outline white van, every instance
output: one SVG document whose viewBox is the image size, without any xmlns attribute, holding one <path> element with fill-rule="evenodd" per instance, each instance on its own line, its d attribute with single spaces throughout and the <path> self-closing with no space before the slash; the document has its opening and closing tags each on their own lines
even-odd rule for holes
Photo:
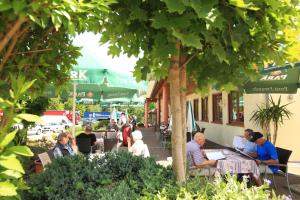
<svg viewBox="0 0 300 200">
<path fill-rule="evenodd" d="M 46 123 L 45 127 L 44 125 L 43 128 L 43 132 L 59 132 L 63 131 L 68 128 L 73 126 L 73 123 L 65 116 L 53 116 L 45 115 L 41 117 Z"/>
</svg>

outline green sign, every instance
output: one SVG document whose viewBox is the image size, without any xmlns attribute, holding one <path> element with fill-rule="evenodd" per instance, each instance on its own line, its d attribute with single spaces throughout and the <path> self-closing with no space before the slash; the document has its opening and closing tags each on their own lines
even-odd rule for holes
<svg viewBox="0 0 300 200">
<path fill-rule="evenodd" d="M 289 66 L 278 67 L 266 68 L 261 72 L 257 81 L 250 81 L 245 84 L 245 89 L 246 93 L 250 94 L 257 93 L 284 93 L 293 94 L 297 93 L 297 90 L 299 86 L 299 81 L 300 67 L 299 63 L 293 68 L 288 65 Z"/>
</svg>

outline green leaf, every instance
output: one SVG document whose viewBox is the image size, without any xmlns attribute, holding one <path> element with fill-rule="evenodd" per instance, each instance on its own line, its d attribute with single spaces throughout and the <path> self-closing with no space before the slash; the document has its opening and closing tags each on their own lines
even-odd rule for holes
<svg viewBox="0 0 300 200">
<path fill-rule="evenodd" d="M 69 13 L 64 10 L 62 10 L 61 13 L 69 20 L 71 20 L 71 18 L 69 14 Z"/>
<path fill-rule="evenodd" d="M 41 26 L 41 22 L 40 21 L 36 16 L 32 15 L 28 15 L 31 20 L 37 24 Z"/>
<path fill-rule="evenodd" d="M 10 97 L 13 99 L 15 98 L 14 92 L 11 90 L 9 90 Z"/>
<path fill-rule="evenodd" d="M 259 8 L 254 6 L 252 2 L 248 4 L 245 3 L 244 0 L 229 0 L 229 4 L 233 5 L 237 7 L 245 9 L 252 10 L 256 11 L 260 9 Z"/>
<path fill-rule="evenodd" d="M 181 41 L 183 45 L 187 46 L 188 47 L 194 47 L 200 49 L 202 48 L 202 45 L 200 41 L 200 37 L 193 33 L 189 33 L 185 34 L 180 33 L 174 30 L 173 33 L 173 35 Z"/>
<path fill-rule="evenodd" d="M 179 12 L 177 13 L 181 14 L 185 11 L 186 7 L 185 6 L 182 2 L 181 0 L 163 0 L 166 4 L 168 8 L 169 12 Z"/>
<path fill-rule="evenodd" d="M 163 27 L 168 27 L 169 25 L 168 19 L 166 15 L 162 13 L 163 14 L 158 13 L 156 14 L 155 14 L 153 18 L 152 27 L 157 28 L 155 29 L 165 28 Z"/>
<path fill-rule="evenodd" d="M 23 83 L 23 85 L 18 87 L 21 87 L 20 94 L 24 94 L 30 87 L 33 87 L 31 86 L 35 83 L 36 79 L 33 80 L 28 82 Z"/>
<path fill-rule="evenodd" d="M 25 156 L 33 156 L 33 154 L 31 150 L 26 146 L 13 146 L 7 149 L 7 150 L 13 153 Z"/>
<path fill-rule="evenodd" d="M 224 62 L 222 61 L 228 62 L 226 58 L 226 53 L 224 49 L 221 44 L 217 43 L 215 43 L 213 48 L 213 52 L 218 58 L 220 62 Z"/>
<path fill-rule="evenodd" d="M 14 170 L 23 174 L 25 173 L 23 168 L 19 160 L 14 156 L 5 157 L 1 156 L 0 159 L 0 165 L 5 168 L 7 169 Z"/>
<path fill-rule="evenodd" d="M 16 196 L 17 194 L 17 187 L 13 184 L 7 181 L 5 182 L 0 182 L 0 196 Z"/>
<path fill-rule="evenodd" d="M 14 139 L 16 134 L 17 130 L 14 131 L 6 135 L 2 141 L 0 141 L 0 147 L 4 148 L 5 147 Z"/>
<path fill-rule="evenodd" d="M 68 30 L 71 35 L 75 35 L 75 27 L 73 22 L 71 21 L 69 21 L 68 24 Z"/>
<path fill-rule="evenodd" d="M 13 0 L 12 4 L 13 10 L 14 8 L 15 13 L 18 13 L 23 10 L 26 6 L 26 1 L 24 0 Z"/>
<path fill-rule="evenodd" d="M 199 18 L 205 18 L 208 14 L 218 2 L 217 0 L 191 0 L 191 6 L 195 11 L 197 14 Z"/>
<path fill-rule="evenodd" d="M 109 49 L 108 54 L 114 56 L 112 57 L 116 56 L 119 56 L 121 52 L 121 51 L 117 46 L 113 45 L 108 47 L 110 48 Z"/>
<path fill-rule="evenodd" d="M 18 114 L 17 117 L 26 121 L 31 122 L 36 122 L 40 124 L 45 124 L 45 121 L 40 118 L 40 117 L 36 115 L 23 113 L 24 114 Z"/>
<path fill-rule="evenodd" d="M 57 32 L 58 30 L 61 26 L 62 25 L 62 21 L 59 15 L 53 13 L 51 16 L 52 22 L 56 30 Z"/>
<path fill-rule="evenodd" d="M 1 0 L 0 3 L 0 12 L 1 12 L 11 9 L 12 5 L 11 7 L 11 4 L 9 0 Z"/>
<path fill-rule="evenodd" d="M 6 170 L 2 172 L 1 173 L 0 175 L 4 175 L 10 177 L 16 178 L 17 179 L 23 176 L 22 175 L 20 172 L 19 172 L 12 170 Z"/>
</svg>

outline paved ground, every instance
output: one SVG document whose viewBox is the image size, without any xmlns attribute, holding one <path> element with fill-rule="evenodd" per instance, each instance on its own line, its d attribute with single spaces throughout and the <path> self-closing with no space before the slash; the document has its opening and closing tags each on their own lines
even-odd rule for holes
<svg viewBox="0 0 300 200">
<path fill-rule="evenodd" d="M 167 148 L 163 148 L 163 146 L 160 141 L 159 134 L 160 133 L 155 132 L 153 128 L 147 128 L 143 129 L 142 129 L 144 140 L 144 142 L 148 145 L 150 153 L 150 155 L 156 158 L 156 160 L 166 160 L 168 156 L 169 158 L 171 155 L 171 151 Z M 276 176 L 275 181 L 277 185 L 277 189 L 276 193 L 279 194 L 289 194 L 288 191 L 285 177 L 277 177 Z M 298 184 L 300 185 L 300 176 L 289 174 L 290 185 L 291 184 Z M 210 141 L 206 141 L 205 148 L 218 148 L 222 147 L 221 145 L 214 143 Z M 300 193 L 297 193 L 293 192 L 293 196 L 295 200 L 300 200 Z M 300 191 L 300 187 L 299 187 L 298 191 Z"/>
</svg>

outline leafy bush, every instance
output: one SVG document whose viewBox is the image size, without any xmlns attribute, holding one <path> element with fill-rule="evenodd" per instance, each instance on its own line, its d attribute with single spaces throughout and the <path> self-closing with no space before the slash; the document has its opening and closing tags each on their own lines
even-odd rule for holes
<svg viewBox="0 0 300 200">
<path fill-rule="evenodd" d="M 192 200 L 196 199 L 203 200 L 227 200 L 225 199 L 240 200 L 246 199 L 257 200 L 266 199 L 279 200 L 283 199 L 270 192 L 267 185 L 259 187 L 247 188 L 247 181 L 239 182 L 235 176 L 218 177 L 212 182 L 207 182 L 206 178 L 197 177 L 190 179 L 185 183 L 180 185 L 176 184 L 175 178 L 171 168 L 165 168 L 156 164 L 152 158 L 145 159 L 145 158 L 133 156 L 125 152 L 118 153 L 110 153 L 101 158 L 97 157 L 93 159 L 79 155 L 70 157 L 66 157 L 55 160 L 52 164 L 48 165 L 46 170 L 42 173 L 33 175 L 29 181 L 31 188 L 27 193 L 26 199 L 40 200 L 55 199 L 90 199 L 121 200 L 125 199 L 162 200 L 172 199 L 181 200 Z"/>
<path fill-rule="evenodd" d="M 124 151 L 119 153 L 109 153 L 101 158 L 96 157 L 92 159 L 80 155 L 61 158 L 46 166 L 46 170 L 42 173 L 31 176 L 29 181 L 31 189 L 25 196 L 26 199 L 113 199 L 137 199 L 141 196 L 147 196 L 151 193 L 155 194 L 163 187 L 175 185 L 175 179 L 172 170 L 169 168 L 167 169 L 155 163 L 154 159 L 150 158 L 146 159 L 129 154 Z"/>
<path fill-rule="evenodd" d="M 175 186 L 163 188 L 158 194 L 151 194 L 142 198 L 142 199 L 147 200 L 153 199 L 154 200 L 164 200 L 168 199 L 185 200 L 242 200 L 260 200 L 264 199 L 273 200 L 283 200 L 283 196 L 276 196 L 275 193 L 268 190 L 268 185 L 264 185 L 260 187 L 255 187 L 247 188 L 247 179 L 241 182 L 237 180 L 236 176 L 227 175 L 224 177 L 217 177 L 213 182 L 209 182 L 204 178 L 196 177 L 179 186 L 175 185 Z"/>
</svg>

